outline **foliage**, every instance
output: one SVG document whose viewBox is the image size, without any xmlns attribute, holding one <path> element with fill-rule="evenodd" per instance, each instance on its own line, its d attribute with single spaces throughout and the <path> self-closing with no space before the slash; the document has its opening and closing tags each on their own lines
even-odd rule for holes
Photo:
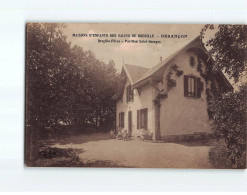
<svg viewBox="0 0 247 195">
<path fill-rule="evenodd" d="M 247 52 L 247 25 L 217 25 L 219 26 L 211 25 L 205 25 L 201 32 L 201 36 L 204 38 L 205 33 L 208 29 L 213 30 L 217 30 L 214 37 L 207 41 L 206 46 L 210 47 L 209 51 L 210 55 L 214 58 L 215 62 L 214 66 L 214 70 L 223 70 L 231 77 L 229 78 L 234 78 L 235 82 L 238 82 L 240 77 L 246 74 Z"/>
<path fill-rule="evenodd" d="M 152 132 L 149 130 L 142 130 L 142 139 L 145 141 L 152 140 L 153 138 L 153 132 Z"/>
<path fill-rule="evenodd" d="M 195 65 L 195 60 L 194 56 L 191 56 L 190 59 L 190 63 L 191 67 L 194 67 Z"/>
<path fill-rule="evenodd" d="M 80 158 L 79 154 L 85 151 L 80 151 L 79 149 L 69 148 L 61 148 L 51 147 L 54 149 L 61 152 L 62 154 L 63 155 L 53 158 L 45 158 L 39 155 L 34 161 L 28 163 L 27 166 L 38 167 L 126 167 L 126 166 L 107 160 L 106 161 L 100 160 L 94 160 L 86 161 Z"/>
<path fill-rule="evenodd" d="M 64 25 L 52 24 L 41 24 L 31 23 L 27 25 L 27 42 L 26 65 L 26 124 L 36 128 L 43 132 L 45 128 L 49 128 L 53 130 L 61 124 L 65 125 L 84 126 L 105 126 L 110 125 L 114 121 L 115 113 L 114 99 L 112 98 L 116 92 L 116 83 L 118 76 L 114 67 L 114 62 L 110 60 L 107 64 L 97 59 L 92 51 L 85 51 L 79 46 L 72 46 L 67 41 L 66 37 L 63 32 Z"/>
<path fill-rule="evenodd" d="M 176 80 L 175 80 L 170 77 L 174 74 L 172 73 L 175 72 L 177 77 L 180 77 L 183 73 L 183 71 L 178 69 L 178 65 L 177 64 L 173 64 L 170 68 L 170 69 L 166 77 L 167 83 L 167 92 L 172 88 L 176 86 Z"/>
<path fill-rule="evenodd" d="M 115 138 L 116 136 L 116 134 L 114 130 L 110 130 L 110 133 L 109 131 L 111 138 Z"/>
<path fill-rule="evenodd" d="M 166 98 L 168 97 L 168 94 L 163 91 L 165 90 L 162 90 L 158 93 L 157 98 L 157 99 Z"/>
<path fill-rule="evenodd" d="M 180 77 L 183 73 L 183 71 L 178 69 L 178 65 L 176 64 L 172 64 L 166 77 L 167 85 L 167 89 L 166 91 L 162 90 L 158 91 L 160 92 L 158 93 L 155 101 L 160 101 L 158 100 L 162 98 L 166 98 L 168 97 L 168 93 L 171 88 L 176 87 L 176 80 L 171 78 L 174 72 L 175 72 L 177 77 Z"/>
<path fill-rule="evenodd" d="M 40 149 L 36 148 L 35 154 L 36 154 L 32 161 L 30 161 L 26 162 L 27 166 L 38 167 L 81 167 L 85 165 L 80 161 L 80 159 L 78 155 L 80 153 L 84 151 L 79 151 L 78 149 L 68 148 L 64 149 L 60 148 L 52 147 L 52 149 L 56 150 L 56 151 L 61 153 L 61 155 L 51 158 L 47 158 L 43 156 L 39 155 L 40 150 L 47 149 L 43 146 L 38 148 Z"/>
<path fill-rule="evenodd" d="M 247 85 L 245 85 L 240 88 L 240 91 L 236 92 L 230 92 L 226 94 L 222 94 L 222 92 L 218 92 L 214 97 L 211 103 L 209 108 L 212 112 L 216 127 L 216 136 L 219 138 L 224 138 L 226 145 L 226 149 L 228 157 L 227 162 L 228 166 L 232 168 L 243 168 L 245 165 L 245 160 L 243 161 L 241 160 L 244 155 L 245 158 L 246 152 L 246 105 Z"/>
<path fill-rule="evenodd" d="M 121 140 L 128 141 L 132 139 L 132 137 L 131 133 L 126 130 L 120 130 L 116 133 L 115 134 L 114 138 Z M 112 136 L 112 133 L 111 134 Z"/>
<path fill-rule="evenodd" d="M 216 136 L 224 141 L 225 145 L 221 143 L 216 144 L 210 151 L 210 159 L 214 165 L 230 168 L 245 168 L 246 164 L 246 99 L 247 85 L 245 82 L 236 92 L 225 92 L 217 88 L 213 80 L 210 70 L 205 76 L 207 82 L 210 82 L 210 88 L 207 88 L 207 97 L 209 118 L 210 117 L 214 119 Z M 230 78 L 233 78 L 237 83 L 241 77 L 246 74 L 247 38 L 247 26 L 241 25 L 220 25 L 216 27 L 213 25 L 206 25 L 201 32 L 203 38 L 207 29 L 213 30 L 217 30 L 214 37 L 209 40 L 205 45 L 210 47 L 209 53 L 211 54 L 215 62 L 210 69 L 213 72 L 219 70 L 224 70 Z M 220 161 L 224 161 L 223 165 Z"/>
<path fill-rule="evenodd" d="M 228 162 L 227 147 L 225 142 L 224 139 L 220 139 L 220 140 L 214 142 L 213 145 L 213 146 L 209 152 L 209 160 L 212 164 L 214 167 L 219 168 L 230 168 L 227 162 Z"/>
<path fill-rule="evenodd" d="M 246 168 L 245 164 L 246 160 L 246 155 L 244 154 L 238 158 L 234 166 L 229 160 L 229 151 L 226 144 L 224 139 L 220 139 L 216 141 L 214 141 L 213 146 L 209 152 L 209 159 L 212 164 L 217 168 L 229 168 Z M 237 165 L 239 166 L 236 166 Z"/>
<path fill-rule="evenodd" d="M 202 62 L 200 58 L 198 56 L 197 61 L 197 71 L 201 73 L 202 75 Z"/>
</svg>

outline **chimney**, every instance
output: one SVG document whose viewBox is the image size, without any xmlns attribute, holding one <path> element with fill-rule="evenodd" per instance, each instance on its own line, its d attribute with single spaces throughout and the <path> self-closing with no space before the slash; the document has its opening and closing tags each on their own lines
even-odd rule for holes
<svg viewBox="0 0 247 195">
<path fill-rule="evenodd" d="M 162 60 L 162 55 L 160 58 L 160 63 Z"/>
</svg>

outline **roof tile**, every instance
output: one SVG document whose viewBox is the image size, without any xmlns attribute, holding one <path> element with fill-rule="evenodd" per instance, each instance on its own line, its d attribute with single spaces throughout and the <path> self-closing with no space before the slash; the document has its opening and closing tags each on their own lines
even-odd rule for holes
<svg viewBox="0 0 247 195">
<path fill-rule="evenodd" d="M 139 66 L 132 65 L 126 64 L 124 64 L 124 65 L 127 70 L 125 71 L 127 71 L 132 82 L 135 83 L 136 81 L 137 80 L 149 70 L 149 68 L 147 68 Z"/>
</svg>

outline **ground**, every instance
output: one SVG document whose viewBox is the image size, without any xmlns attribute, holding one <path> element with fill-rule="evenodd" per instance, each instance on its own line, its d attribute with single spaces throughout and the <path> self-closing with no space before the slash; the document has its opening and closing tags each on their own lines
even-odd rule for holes
<svg viewBox="0 0 247 195">
<path fill-rule="evenodd" d="M 83 166 L 112 167 L 130 167 L 153 168 L 213 168 L 208 159 L 208 153 L 210 149 L 210 146 L 204 144 L 192 143 L 157 143 L 149 141 L 149 142 L 138 140 L 123 141 L 123 140 L 112 139 L 109 133 L 102 133 L 82 134 L 60 138 L 56 140 L 49 146 L 51 147 L 63 149 L 73 148 L 79 158 L 79 160 Z"/>
</svg>

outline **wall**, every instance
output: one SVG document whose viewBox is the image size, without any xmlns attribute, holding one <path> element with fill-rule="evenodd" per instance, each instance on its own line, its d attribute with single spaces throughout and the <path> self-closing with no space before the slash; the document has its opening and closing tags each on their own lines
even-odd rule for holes
<svg viewBox="0 0 247 195">
<path fill-rule="evenodd" d="M 153 107 L 153 103 L 152 98 L 153 90 L 149 83 L 141 88 L 141 92 L 140 96 L 138 92 L 135 88 L 134 91 L 134 101 L 126 103 L 126 87 L 130 85 L 130 82 L 128 78 L 125 85 L 125 87 L 122 100 L 118 100 L 116 107 L 116 124 L 118 128 L 119 120 L 119 114 L 120 112 L 124 112 L 124 129 L 128 131 L 128 111 L 132 111 L 132 134 L 137 137 L 140 133 L 137 129 L 137 110 L 141 109 L 148 108 L 148 128 L 149 130 L 154 132 L 154 122 Z"/>
<path fill-rule="evenodd" d="M 190 57 L 193 56 L 197 59 L 196 55 L 191 52 L 184 52 L 173 60 L 165 70 L 164 75 L 163 85 L 162 87 L 166 88 L 166 76 L 169 71 L 169 69 L 172 64 L 176 64 L 179 66 L 179 70 L 183 70 L 184 72 L 182 76 L 177 77 L 174 72 L 172 78 L 176 80 L 176 87 L 172 88 L 168 93 L 168 98 L 161 100 L 160 126 L 161 128 L 161 136 L 174 135 L 192 134 L 197 132 L 201 132 L 212 133 L 210 122 L 207 111 L 206 92 L 206 85 L 205 81 L 197 70 L 197 66 L 192 68 L 190 64 Z M 201 98 L 194 98 L 184 97 L 184 76 L 188 74 L 192 74 L 200 78 L 203 83 L 203 90 L 201 94 Z M 203 65 L 205 69 L 205 65 L 203 64 Z"/>
</svg>

